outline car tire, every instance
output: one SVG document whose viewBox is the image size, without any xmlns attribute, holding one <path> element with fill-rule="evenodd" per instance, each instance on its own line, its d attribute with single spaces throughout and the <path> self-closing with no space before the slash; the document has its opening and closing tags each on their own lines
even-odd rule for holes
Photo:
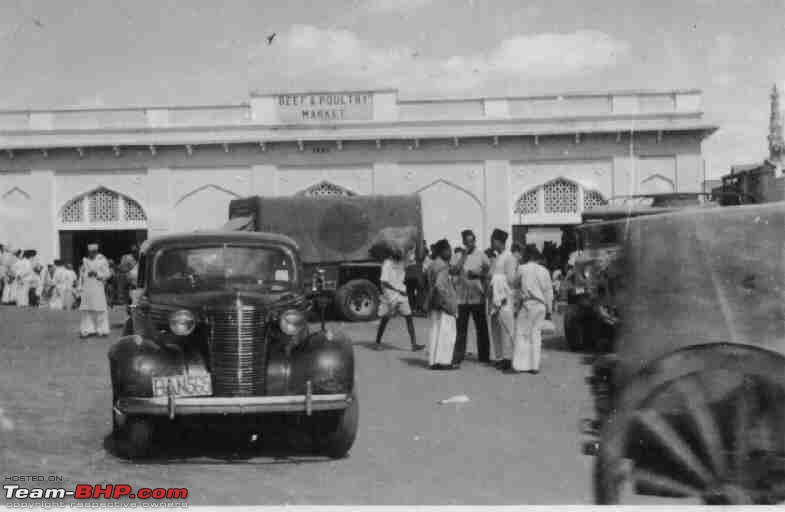
<svg viewBox="0 0 785 512">
<path fill-rule="evenodd" d="M 123 423 L 119 425 L 113 410 L 113 439 L 116 451 L 122 458 L 131 459 L 138 459 L 147 458 L 153 455 L 154 431 L 155 427 L 153 418 L 142 416 L 128 416 Z"/>
<path fill-rule="evenodd" d="M 318 451 L 322 454 L 334 459 L 346 458 L 355 441 L 357 433 L 359 420 L 359 403 L 356 395 L 352 393 L 352 400 L 348 407 L 340 411 L 330 411 L 320 418 L 318 426 L 319 437 L 317 441 L 318 445 Z"/>
<path fill-rule="evenodd" d="M 379 290 L 374 284 L 367 280 L 363 279 L 356 279 L 348 282 L 339 288 L 335 297 L 335 302 L 340 315 L 346 320 L 354 322 L 366 322 L 376 319 L 379 305 Z"/>
</svg>

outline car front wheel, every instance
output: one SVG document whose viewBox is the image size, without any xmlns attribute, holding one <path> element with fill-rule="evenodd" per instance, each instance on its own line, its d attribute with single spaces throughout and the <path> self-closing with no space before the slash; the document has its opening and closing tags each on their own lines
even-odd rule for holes
<svg viewBox="0 0 785 512">
<path fill-rule="evenodd" d="M 317 419 L 317 444 L 319 452 L 331 458 L 338 459 L 346 457 L 354 443 L 357 434 L 359 415 L 359 405 L 357 396 L 353 394 L 351 402 L 347 408 L 340 411 L 329 411 Z"/>
<path fill-rule="evenodd" d="M 121 457 L 129 459 L 136 459 L 150 457 L 153 453 L 154 427 L 154 423 L 152 418 L 144 416 L 128 416 L 121 422 L 113 418 L 113 435 L 115 447 L 117 452 Z M 113 412 L 113 416 L 117 414 Z"/>
</svg>

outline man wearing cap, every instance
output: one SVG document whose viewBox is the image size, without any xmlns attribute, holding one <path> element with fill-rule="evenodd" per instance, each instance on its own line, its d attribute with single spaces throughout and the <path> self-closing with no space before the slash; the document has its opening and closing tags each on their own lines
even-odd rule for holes
<svg viewBox="0 0 785 512">
<path fill-rule="evenodd" d="M 86 338 L 96 334 L 101 337 L 108 336 L 109 332 L 108 312 L 105 288 L 105 282 L 111 275 L 108 262 L 105 257 L 98 252 L 98 244 L 88 244 L 88 255 L 83 260 L 80 272 L 81 290 L 81 304 L 79 309 L 82 313 L 80 332 L 81 338 Z"/>
<path fill-rule="evenodd" d="M 515 306 L 518 262 L 514 255 L 507 247 L 508 233 L 500 229 L 494 229 L 491 238 L 491 247 L 498 254 L 490 270 L 491 278 L 491 293 L 496 301 L 498 296 L 498 304 L 494 304 L 491 320 L 491 336 L 494 352 L 497 359 L 497 368 L 508 371 L 512 366 L 512 356 L 515 333 Z"/>
<path fill-rule="evenodd" d="M 476 236 L 471 230 L 463 230 L 461 234 L 464 247 L 463 253 L 451 270 L 457 277 L 458 302 L 457 333 L 453 364 L 461 364 L 466 354 L 466 348 L 469 319 L 470 314 L 475 324 L 478 360 L 483 363 L 490 363 L 488 326 L 485 308 L 485 280 L 490 267 L 490 263 L 486 255 L 476 247 Z"/>
</svg>

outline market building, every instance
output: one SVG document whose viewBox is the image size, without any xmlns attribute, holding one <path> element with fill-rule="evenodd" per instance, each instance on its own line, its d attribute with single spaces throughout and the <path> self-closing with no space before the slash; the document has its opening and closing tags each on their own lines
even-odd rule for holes
<svg viewBox="0 0 785 512">
<path fill-rule="evenodd" d="M 229 200 L 247 195 L 420 194 L 426 241 L 447 237 L 457 243 L 460 230 L 471 227 L 484 242 L 496 226 L 512 231 L 516 239 L 540 245 L 547 240 L 560 241 L 562 227 L 579 223 L 581 212 L 614 196 L 641 193 L 702 190 L 705 174 L 701 142 L 717 129 L 703 120 L 700 90 L 606 92 L 542 97 L 506 97 L 455 99 L 401 99 L 395 90 L 252 95 L 247 103 L 235 105 L 0 111 L 0 241 L 20 248 L 37 248 L 43 261 L 78 258 L 89 241 L 99 241 L 106 255 L 116 257 L 134 241 L 169 232 L 220 227 L 226 220 Z"/>
</svg>

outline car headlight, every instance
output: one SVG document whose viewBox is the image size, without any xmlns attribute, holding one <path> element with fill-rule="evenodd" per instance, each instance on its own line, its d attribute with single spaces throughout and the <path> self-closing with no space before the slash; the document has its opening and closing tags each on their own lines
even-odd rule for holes
<svg viewBox="0 0 785 512">
<path fill-rule="evenodd" d="M 194 315 L 189 310 L 180 310 L 171 314 L 169 318 L 169 325 L 170 329 L 175 335 L 182 336 L 190 335 L 195 330 L 196 322 Z"/>
<path fill-rule="evenodd" d="M 289 336 L 295 336 L 306 327 L 306 320 L 302 311 L 292 309 L 284 311 L 280 316 L 279 327 L 283 333 Z"/>
</svg>

